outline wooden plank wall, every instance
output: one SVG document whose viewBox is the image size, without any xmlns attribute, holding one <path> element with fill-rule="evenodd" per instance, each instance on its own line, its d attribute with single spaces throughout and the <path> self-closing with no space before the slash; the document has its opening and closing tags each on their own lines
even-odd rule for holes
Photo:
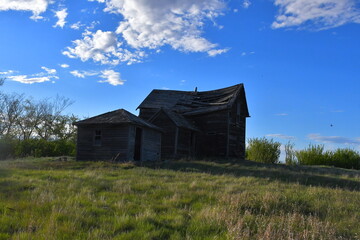
<svg viewBox="0 0 360 240">
<path fill-rule="evenodd" d="M 178 135 L 178 141 L 177 152 L 177 156 L 175 156 L 179 158 L 183 157 L 187 157 L 191 156 L 191 136 L 192 138 L 191 132 L 190 130 L 182 128 L 179 128 Z"/>
<path fill-rule="evenodd" d="M 163 129 L 164 131 L 162 135 L 161 157 L 162 159 L 173 158 L 175 157 L 175 140 L 176 126 L 171 120 L 164 112 L 160 112 L 157 116 L 152 122 L 155 125 Z"/>
<path fill-rule="evenodd" d="M 151 129 L 147 128 L 143 128 L 143 135 L 141 159 L 143 161 L 155 161 L 160 160 L 161 156 L 161 132 Z"/>
<path fill-rule="evenodd" d="M 228 120 L 228 110 L 224 110 L 222 111 L 214 112 L 197 116 L 193 116 L 192 118 L 200 128 L 203 131 L 197 135 L 196 144 L 196 150 L 197 156 L 220 156 L 225 157 L 227 153 L 227 142 Z"/>
<path fill-rule="evenodd" d="M 128 147 L 128 160 L 130 161 L 134 160 L 135 143 L 136 131 L 136 127 L 132 125 L 130 127 L 129 125 L 129 130 Z"/>
<path fill-rule="evenodd" d="M 244 105 L 241 101 L 240 97 L 239 97 L 231 108 L 231 112 L 229 114 L 230 121 L 229 132 L 229 157 L 236 157 L 240 159 L 245 159 L 245 147 L 246 135 L 245 137 L 246 131 L 246 118 L 244 114 L 245 113 L 245 109 Z M 237 104 L 240 104 L 240 117 L 237 117 L 238 113 L 237 114 L 238 108 Z"/>
<path fill-rule="evenodd" d="M 119 160 L 128 160 L 128 138 L 129 136 L 128 125 L 111 126 L 101 125 L 92 126 L 78 126 L 77 151 L 77 160 L 110 160 L 119 154 Z M 94 136 L 95 130 L 101 130 L 101 146 L 94 146 Z"/>
</svg>

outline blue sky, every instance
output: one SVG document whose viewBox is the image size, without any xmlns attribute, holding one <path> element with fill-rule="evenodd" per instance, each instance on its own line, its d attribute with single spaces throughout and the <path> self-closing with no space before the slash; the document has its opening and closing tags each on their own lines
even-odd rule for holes
<svg viewBox="0 0 360 240">
<path fill-rule="evenodd" d="M 152 89 L 195 90 L 206 91 L 244 82 L 251 116 L 248 120 L 247 137 L 260 137 L 267 136 L 284 143 L 290 140 L 295 143 L 297 148 L 305 148 L 309 143 L 324 144 L 326 148 L 348 147 L 360 150 L 360 2 L 355 0 L 159 0 L 4 0 L 0 2 L 0 77 L 6 77 L 7 81 L 2 87 L 2 91 L 22 93 L 40 99 L 59 95 L 67 97 L 75 101 L 68 111 L 82 117 L 88 117 L 120 108 L 124 108 L 134 113 L 136 108 Z"/>
</svg>

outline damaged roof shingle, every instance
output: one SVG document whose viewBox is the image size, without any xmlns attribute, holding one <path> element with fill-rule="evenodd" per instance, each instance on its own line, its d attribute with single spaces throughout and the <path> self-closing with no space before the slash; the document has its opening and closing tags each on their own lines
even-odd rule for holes
<svg viewBox="0 0 360 240">
<path fill-rule="evenodd" d="M 162 108 L 166 109 L 170 109 L 184 115 L 193 115 L 226 109 L 230 107 L 234 102 L 239 94 L 243 92 L 246 107 L 246 111 L 245 115 L 249 116 L 246 102 L 244 89 L 243 84 L 239 84 L 225 88 L 209 91 L 197 92 L 199 91 L 185 91 L 163 90 L 153 90 L 137 108 L 143 108 L 158 109 Z"/>
</svg>

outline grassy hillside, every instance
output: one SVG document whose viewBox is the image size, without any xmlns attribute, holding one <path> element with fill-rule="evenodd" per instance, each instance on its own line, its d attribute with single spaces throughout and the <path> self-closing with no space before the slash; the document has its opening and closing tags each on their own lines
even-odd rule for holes
<svg viewBox="0 0 360 240">
<path fill-rule="evenodd" d="M 184 161 L 152 164 L 138 166 L 131 164 L 119 164 L 99 162 L 79 162 L 71 161 L 63 162 L 50 159 L 24 159 L 0 162 L 0 239 L 189 239 L 355 239 L 360 239 L 360 171 L 321 167 L 293 167 L 278 165 L 269 165 L 247 162 L 240 163 L 222 162 L 188 162 Z"/>
</svg>

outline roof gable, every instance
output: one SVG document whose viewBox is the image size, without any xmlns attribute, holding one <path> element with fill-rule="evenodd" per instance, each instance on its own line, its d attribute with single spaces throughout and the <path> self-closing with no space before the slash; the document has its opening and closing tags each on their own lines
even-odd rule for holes
<svg viewBox="0 0 360 240">
<path fill-rule="evenodd" d="M 161 130 L 161 129 L 145 120 L 142 119 L 127 111 L 123 109 L 119 109 L 114 111 L 109 112 L 89 118 L 79 121 L 72 123 L 77 126 L 80 125 L 103 124 L 123 124 L 125 123 L 138 125 L 158 130 L 162 131 Z"/>
</svg>

